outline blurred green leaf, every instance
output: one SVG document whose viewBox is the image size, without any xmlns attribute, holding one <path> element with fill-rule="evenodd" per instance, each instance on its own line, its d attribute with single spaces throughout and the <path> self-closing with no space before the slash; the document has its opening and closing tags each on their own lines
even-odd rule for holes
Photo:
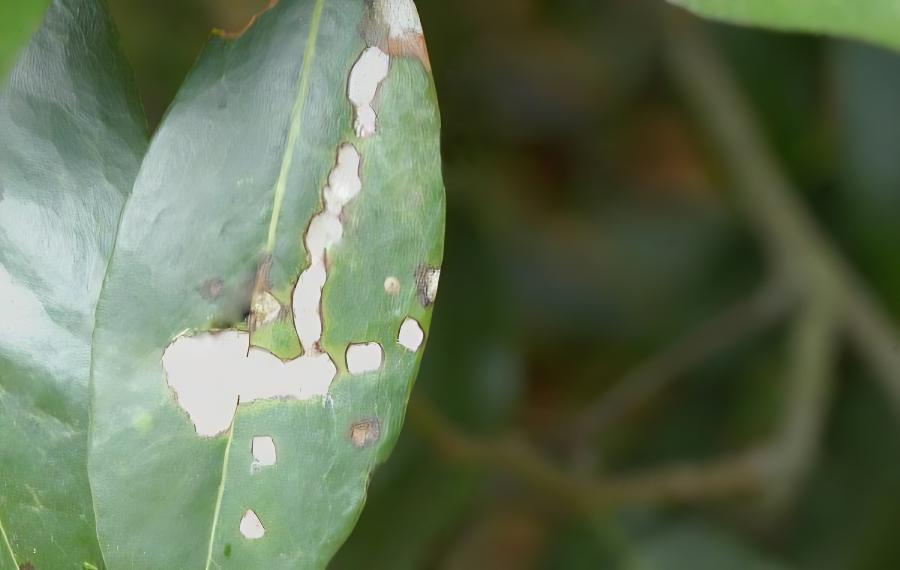
<svg viewBox="0 0 900 570">
<path fill-rule="evenodd" d="M 413 6 L 408 0 L 282 0 L 237 39 L 212 38 L 156 133 L 125 211 L 98 309 L 94 349 L 94 405 L 90 471 L 105 559 L 113 568 L 323 568 L 353 528 L 364 502 L 369 477 L 395 443 L 423 348 L 399 343 L 401 324 L 413 318 L 426 334 L 432 317 L 427 275 L 440 266 L 443 246 L 444 195 L 441 179 L 437 101 Z M 355 127 L 347 80 L 363 53 L 377 56 L 368 43 L 394 54 L 373 103 L 378 130 L 370 136 Z M 373 342 L 383 347 L 383 361 L 371 372 L 355 373 L 345 357 L 351 344 Z M 287 379 L 284 387 L 249 398 L 275 369 Z M 278 458 L 263 460 L 253 452 L 257 437 L 272 438 Z M 216 397 L 225 421 L 208 430 L 201 419 Z M 183 379 L 169 363 L 181 358 L 191 367 Z M 248 365 L 227 391 L 224 377 Z M 207 351 L 225 340 L 234 342 L 214 355 Z M 195 385 L 201 391 L 196 401 L 185 394 Z M 392 25 L 407 34 L 387 39 Z M 377 67 L 363 67 L 364 74 L 377 75 Z"/>
<path fill-rule="evenodd" d="M 702 16 L 737 24 L 768 27 L 781 30 L 817 33 L 847 37 L 870 42 L 894 49 L 900 49 L 900 12 L 893 0 L 862 0 L 857 2 L 810 0 L 668 0 L 673 4 L 685 8 Z"/>
<path fill-rule="evenodd" d="M 43 25 L 21 55 L 12 77 L 0 91 L 0 297 L 0 463 L 0 535 L 0 568 L 82 568 L 83 562 L 102 567 L 87 474 L 87 449 L 90 345 L 94 312 L 121 208 L 132 186 L 147 143 L 144 121 L 130 72 L 119 51 L 112 24 L 101 2 L 93 0 L 60 0 L 49 11 Z"/>
<path fill-rule="evenodd" d="M 13 66 L 19 52 L 37 29 L 46 10 L 49 0 L 4 0 L 0 5 L 0 85 L 6 80 L 7 75 Z"/>
<path fill-rule="evenodd" d="M 788 567 L 773 561 L 728 533 L 716 527 L 701 523 L 686 520 L 659 531 L 635 545 L 635 561 L 632 568 L 643 570 L 786 570 Z"/>
</svg>

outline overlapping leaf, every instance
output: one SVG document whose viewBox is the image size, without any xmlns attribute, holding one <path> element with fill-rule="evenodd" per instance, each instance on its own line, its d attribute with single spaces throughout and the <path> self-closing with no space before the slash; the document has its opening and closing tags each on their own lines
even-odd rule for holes
<svg viewBox="0 0 900 570">
<path fill-rule="evenodd" d="M 93 0 L 57 0 L 0 93 L 0 355 L 0 568 L 78 569 L 102 566 L 87 474 L 90 345 L 95 308 L 121 209 L 132 186 L 146 145 L 144 122 L 130 74 L 117 48 L 111 23 L 102 4 Z"/>
<path fill-rule="evenodd" d="M 829 34 L 862 40 L 900 50 L 900 12 L 893 0 L 861 0 L 856 2 L 836 0 L 668 0 L 672 3 L 703 16 L 737 24 L 761 26 L 783 30 Z"/>
</svg>

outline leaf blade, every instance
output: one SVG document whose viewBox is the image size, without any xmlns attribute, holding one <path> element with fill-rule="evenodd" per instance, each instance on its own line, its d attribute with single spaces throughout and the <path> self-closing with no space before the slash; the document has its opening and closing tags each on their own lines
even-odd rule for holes
<svg viewBox="0 0 900 570">
<path fill-rule="evenodd" d="M 365 141 L 355 135 L 347 78 L 367 46 L 367 27 L 373 8 L 364 0 L 283 0 L 234 42 L 214 38 L 198 61 L 154 139 L 126 210 L 98 312 L 94 383 L 96 407 L 91 466 L 101 534 L 110 566 L 205 568 L 210 567 L 323 568 L 350 531 L 364 502 L 368 476 L 396 439 L 421 352 L 401 348 L 396 339 L 403 317 L 415 317 L 426 334 L 432 307 L 420 305 L 415 271 L 420 265 L 439 266 L 441 259 L 444 209 L 439 156 L 439 123 L 432 79 L 424 61 L 396 55 L 380 96 L 380 132 Z M 252 295 L 262 292 L 276 301 L 281 317 L 253 332 L 253 344 L 294 363 L 301 355 L 290 300 L 299 277 L 316 262 L 305 236 L 313 218 L 330 211 L 326 191 L 349 144 L 362 156 L 363 191 L 330 221 L 343 220 L 343 239 L 327 251 L 328 274 L 321 305 L 325 323 L 321 346 L 303 345 L 306 357 L 328 355 L 338 369 L 327 396 L 308 399 L 267 399 L 240 405 L 225 435 L 202 438 L 170 389 L 161 359 L 185 331 L 209 339 L 211 329 L 227 329 L 233 337 L 247 334 L 242 318 Z M 362 266 L 363 250 L 342 247 L 368 241 L 383 248 L 366 267 L 379 267 L 397 256 L 402 293 L 387 293 L 384 273 L 367 275 L 367 294 L 354 301 L 335 301 L 358 275 L 338 268 Z M 361 376 L 349 374 L 343 354 L 348 344 L 376 338 L 383 343 L 383 369 Z M 255 437 L 271 437 L 277 452 L 277 466 L 257 467 L 251 453 Z M 265 530 L 261 539 L 242 534 L 240 524 L 246 518 L 251 509 Z M 302 130 L 295 111 L 303 89 L 307 61 L 309 97 L 301 106 Z M 383 233 L 358 229 L 379 216 L 385 221 Z M 392 148 L 391 155 L 375 161 L 379 144 Z M 362 331 L 366 338 L 348 338 L 341 330 Z M 379 320 L 355 317 L 355 311 L 368 315 L 386 313 Z M 395 101 L 402 112 L 385 109 L 385 101 Z M 381 294 L 371 296 L 372 282 Z"/>
<path fill-rule="evenodd" d="M 0 285 L 5 301 L 0 308 L 0 410 L 0 461 L 7 467 L 0 471 L 0 507 L 5 545 L 15 568 L 30 563 L 39 568 L 81 568 L 84 563 L 102 567 L 87 476 L 88 389 L 90 344 L 94 310 L 121 207 L 132 183 L 147 139 L 137 95 L 104 5 L 90 0 L 64 0 L 54 3 L 0 93 L 0 271 Z"/>
<path fill-rule="evenodd" d="M 705 17 L 736 24 L 760 26 L 787 31 L 815 33 L 847 37 L 880 45 L 893 49 L 900 49 L 900 35 L 896 30 L 900 29 L 900 14 L 893 3 L 885 0 L 874 0 L 860 3 L 837 1 L 800 0 L 773 2 L 762 0 L 668 0 L 673 4 Z"/>
</svg>

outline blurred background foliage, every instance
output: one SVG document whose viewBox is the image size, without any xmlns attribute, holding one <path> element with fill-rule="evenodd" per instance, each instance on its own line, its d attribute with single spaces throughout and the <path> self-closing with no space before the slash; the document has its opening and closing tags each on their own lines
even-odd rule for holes
<svg viewBox="0 0 900 570">
<path fill-rule="evenodd" d="M 671 21 L 686 22 L 732 76 L 793 192 L 812 213 L 834 248 L 877 298 L 885 322 L 900 319 L 900 114 L 900 59 L 894 54 L 858 43 L 702 24 L 654 0 L 418 0 L 442 105 L 445 177 L 449 204 L 446 261 L 432 335 L 403 436 L 391 460 L 377 473 L 359 527 L 333 563 L 333 568 L 448 569 L 610 568 L 660 570 L 781 569 L 900 569 L 900 429 L 884 390 L 857 351 L 841 342 L 821 344 L 822 368 L 833 378 L 820 398 L 791 398 L 792 349 L 808 334 L 775 286 L 765 244 L 775 238 L 747 219 L 733 189 L 743 175 L 721 159 L 722 143 L 709 135 L 702 105 L 689 105 L 672 65 L 682 46 L 665 31 Z M 236 31 L 269 0 L 109 0 L 152 123 L 155 127 L 213 27 Z M 793 485 L 743 472 L 759 466 L 751 452 L 797 418 L 810 417 L 808 436 L 773 464 L 805 463 Z M 579 482 L 629 481 L 632 473 L 640 492 L 612 492 L 612 501 L 595 501 Z"/>
</svg>

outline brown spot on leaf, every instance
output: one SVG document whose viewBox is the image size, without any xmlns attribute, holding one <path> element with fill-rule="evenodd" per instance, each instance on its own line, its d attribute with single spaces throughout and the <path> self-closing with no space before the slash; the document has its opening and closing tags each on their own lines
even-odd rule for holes
<svg viewBox="0 0 900 570">
<path fill-rule="evenodd" d="M 431 65 L 426 42 L 423 34 L 416 31 L 408 31 L 401 35 L 391 35 L 389 23 L 385 21 L 385 16 L 383 3 L 379 6 L 379 0 L 366 0 L 368 11 L 361 28 L 361 32 L 368 45 L 377 47 L 392 57 L 409 58 L 418 59 L 429 73 L 431 73 Z"/>
<path fill-rule="evenodd" d="M 27 561 L 19 565 L 19 570 L 35 570 L 35 566 L 29 561 Z"/>
<path fill-rule="evenodd" d="M 402 57 L 418 59 L 429 73 L 431 72 L 431 64 L 426 42 L 423 34 L 413 33 L 408 33 L 402 37 L 389 39 L 385 51 L 393 57 Z"/>
<path fill-rule="evenodd" d="M 426 308 L 430 306 L 434 303 L 437 293 L 440 276 L 440 268 L 422 264 L 417 268 L 415 274 L 417 297 L 421 305 Z"/>
<path fill-rule="evenodd" d="M 230 40 L 238 39 L 253 26 L 258 18 L 263 14 L 277 5 L 279 0 L 270 0 L 270 2 L 260 11 L 252 15 L 245 25 L 240 29 L 233 31 L 229 31 L 221 29 L 215 29 L 211 32 L 217 36 Z"/>
<path fill-rule="evenodd" d="M 353 424 L 351 427 L 349 436 L 354 446 L 361 449 L 372 445 L 379 441 L 380 437 L 380 424 L 377 418 L 369 418 Z"/>
<path fill-rule="evenodd" d="M 269 290 L 270 286 L 269 273 L 272 263 L 272 259 L 271 255 L 265 255 L 258 265 L 256 277 L 251 299 L 257 299 Z M 249 329 L 252 335 L 262 324 L 264 320 L 261 315 L 256 315 L 251 311 L 249 318 Z M 251 300 L 251 309 L 253 308 Z"/>
<path fill-rule="evenodd" d="M 220 277 L 208 279 L 197 289 L 203 299 L 211 301 L 217 299 L 221 294 L 224 287 L 224 280 Z"/>
</svg>

